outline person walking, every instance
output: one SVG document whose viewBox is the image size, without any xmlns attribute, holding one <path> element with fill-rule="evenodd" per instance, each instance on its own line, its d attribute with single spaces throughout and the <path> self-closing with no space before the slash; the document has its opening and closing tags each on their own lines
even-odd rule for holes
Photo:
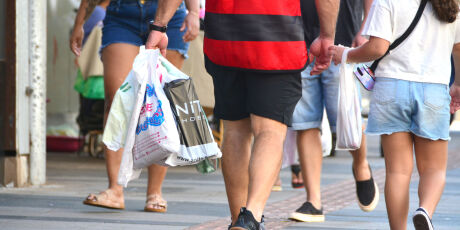
<svg viewBox="0 0 460 230">
<path fill-rule="evenodd" d="M 105 98 L 104 125 L 107 118 L 114 95 L 125 79 L 132 67 L 133 62 L 139 51 L 140 46 L 146 44 L 146 48 L 160 48 L 162 54 L 174 65 L 180 69 L 187 54 L 189 42 L 195 38 L 199 31 L 199 0 L 185 0 L 185 4 L 179 0 L 112 0 L 108 6 L 103 29 L 101 53 L 104 66 L 104 82 Z M 105 158 L 109 184 L 108 189 L 98 194 L 90 194 L 83 202 L 84 204 L 107 208 L 124 209 L 123 187 L 117 183 L 118 174 L 122 156 L 122 148 L 118 151 L 112 151 L 104 147 Z M 148 168 L 147 202 L 143 210 L 154 212 L 167 212 L 167 203 L 162 197 L 162 183 L 166 175 L 167 167 L 157 165 L 153 165 Z M 82 27 L 90 0 L 82 0 L 78 11 L 70 41 L 70 48 L 75 55 L 79 56 L 84 32 Z M 166 54 L 166 47 L 169 51 Z"/>
<path fill-rule="evenodd" d="M 309 74 L 313 64 L 302 72 L 302 98 L 297 104 L 293 116 L 292 129 L 297 131 L 297 144 L 299 156 L 306 193 L 306 202 L 293 212 L 288 215 L 290 219 L 307 222 L 321 222 L 325 220 L 322 208 L 320 184 L 322 163 L 321 130 L 324 109 L 325 109 L 332 133 L 336 133 L 339 79 L 339 66 L 331 66 L 321 74 L 313 75 Z M 365 21 L 373 0 L 353 0 L 351 1 L 341 1 L 337 24 L 335 43 L 350 46 L 358 46 L 368 41 L 360 35 L 363 27 L 363 14 Z M 358 205 L 364 211 L 372 211 L 378 203 L 379 193 L 377 185 L 373 180 L 369 164 L 366 157 L 366 138 L 362 135 L 361 148 L 350 152 L 353 158 L 352 171 L 355 180 Z M 319 30 L 319 23 L 313 0 L 301 0 L 305 31 L 311 31 L 306 37 L 307 44 L 311 44 Z"/>
<path fill-rule="evenodd" d="M 342 63 L 342 53 L 347 51 L 347 63 L 369 62 L 384 56 L 375 71 L 376 82 L 373 90 L 366 133 L 377 135 L 381 135 L 386 167 L 385 198 L 390 228 L 394 230 L 406 229 L 409 205 L 409 187 L 413 169 L 413 153 L 415 152 L 416 164 L 419 177 L 418 191 L 419 205 L 412 218 L 415 229 L 433 229 L 432 218 L 443 191 L 445 183 L 449 134 L 449 115 L 460 108 L 460 75 L 456 73 L 455 80 L 449 91 L 450 69 L 450 57 L 452 52 L 456 68 L 460 67 L 460 22 L 458 18 L 459 6 L 457 0 L 409 0 L 405 1 L 389 0 L 375 0 L 370 11 L 363 33 L 371 37 L 368 42 L 358 48 L 345 51 L 345 47 L 331 46 L 330 51 L 335 63 Z M 390 46 L 407 31 L 419 8 L 421 9 L 420 18 L 410 34 L 394 49 L 385 56 Z"/>
<path fill-rule="evenodd" d="M 206 70 L 213 76 L 215 100 L 214 115 L 224 121 L 224 129 L 222 167 L 232 221 L 229 228 L 233 230 L 244 229 L 255 230 L 264 229 L 263 210 L 281 166 L 282 151 L 287 128 L 291 123 L 294 108 L 301 96 L 300 72 L 304 69 L 307 61 L 307 52 L 301 18 L 300 0 L 269 0 L 265 1 L 249 0 L 233 0 L 227 1 L 207 0 L 206 4 L 204 49 Z M 320 22 L 320 36 L 313 42 L 309 56 L 316 56 L 316 63 L 312 70 L 317 75 L 329 66 L 331 57 L 326 55 L 328 47 L 333 43 L 339 0 L 316 0 Z"/>
</svg>

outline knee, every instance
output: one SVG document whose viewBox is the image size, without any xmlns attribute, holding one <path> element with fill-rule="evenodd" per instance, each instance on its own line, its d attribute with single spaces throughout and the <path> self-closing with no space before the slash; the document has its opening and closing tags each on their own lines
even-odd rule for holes
<svg viewBox="0 0 460 230">
<path fill-rule="evenodd" d="M 233 121 L 224 121 L 224 132 L 223 136 L 224 140 L 231 141 L 231 142 L 236 141 L 242 142 L 243 141 L 249 141 L 252 137 L 252 133 L 250 128 L 250 124 L 249 120 L 245 119 L 247 120 Z"/>
<path fill-rule="evenodd" d="M 229 129 L 225 129 L 224 127 L 223 143 L 230 144 L 235 145 L 233 144 L 242 145 L 245 143 L 250 143 L 250 142 L 252 138 L 252 134 L 243 130 Z"/>
<path fill-rule="evenodd" d="M 387 177 L 397 177 L 397 178 L 410 180 L 410 179 L 412 175 L 412 167 L 408 166 L 409 167 L 399 167 L 401 168 L 393 167 L 388 167 L 388 165 L 386 171 Z"/>
<path fill-rule="evenodd" d="M 278 129 L 268 127 L 264 127 L 259 129 L 253 130 L 254 136 L 254 137 L 256 141 L 260 139 L 266 139 L 270 141 L 270 143 L 283 143 L 285 139 L 286 133 L 285 131 Z"/>
<path fill-rule="evenodd" d="M 441 182 L 445 182 L 446 178 L 446 170 L 435 168 L 427 168 L 429 169 L 419 170 L 419 175 L 421 179 L 426 178 L 436 178 L 436 180 Z"/>
</svg>

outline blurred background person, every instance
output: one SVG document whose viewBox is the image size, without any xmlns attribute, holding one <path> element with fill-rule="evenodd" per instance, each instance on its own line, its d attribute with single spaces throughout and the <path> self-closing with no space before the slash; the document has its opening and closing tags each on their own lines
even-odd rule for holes
<svg viewBox="0 0 460 230">
<path fill-rule="evenodd" d="M 302 72 L 302 97 L 296 106 L 293 116 L 292 130 L 297 130 L 297 146 L 307 198 L 305 203 L 294 212 L 290 213 L 289 218 L 299 221 L 312 222 L 321 222 L 325 219 L 322 207 L 320 186 L 322 163 L 321 128 L 324 108 L 325 109 L 332 133 L 335 135 L 336 127 L 338 100 L 339 74 L 340 66 L 332 65 L 318 76 L 310 73 L 313 63 Z M 341 1 L 336 30 L 335 43 L 355 47 L 368 41 L 360 35 L 373 0 L 350 0 L 348 1 Z M 356 188 L 359 206 L 364 211 L 372 211 L 377 205 L 379 198 L 377 185 L 373 180 L 369 164 L 366 157 L 366 140 L 363 134 L 360 148 L 350 152 L 353 158 L 352 171 L 356 184 Z M 301 0 L 302 15 L 304 22 L 305 31 L 313 31 L 306 34 L 306 40 L 308 47 L 319 33 L 319 21 L 314 0 Z"/>
</svg>

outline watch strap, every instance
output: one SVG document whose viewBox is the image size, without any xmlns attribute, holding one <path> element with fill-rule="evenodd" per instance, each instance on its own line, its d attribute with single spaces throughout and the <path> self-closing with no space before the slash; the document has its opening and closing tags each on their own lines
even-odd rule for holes
<svg viewBox="0 0 460 230">
<path fill-rule="evenodd" d="M 153 24 L 153 22 L 149 23 L 149 30 L 151 31 L 153 30 L 158 31 L 164 33 L 167 31 L 167 26 L 158 26 Z"/>
</svg>

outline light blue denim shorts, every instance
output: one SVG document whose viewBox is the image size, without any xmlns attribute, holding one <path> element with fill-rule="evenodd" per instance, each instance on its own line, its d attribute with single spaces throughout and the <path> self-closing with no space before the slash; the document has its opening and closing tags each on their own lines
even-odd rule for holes
<svg viewBox="0 0 460 230">
<path fill-rule="evenodd" d="M 144 45 L 150 32 L 148 26 L 150 21 L 154 19 L 158 1 L 156 0 L 148 0 L 142 5 L 140 1 L 128 0 L 112 0 L 107 8 L 106 16 L 103 23 L 104 23 L 101 49 L 113 43 L 125 43 L 140 46 Z M 187 58 L 187 52 L 189 48 L 189 42 L 184 42 L 183 37 L 186 31 L 180 31 L 180 27 L 181 27 L 187 14 L 185 5 L 183 1 L 168 24 L 167 35 L 169 40 L 167 49 L 177 51 Z"/>
<path fill-rule="evenodd" d="M 370 105 L 368 122 L 366 134 L 376 135 L 389 134 L 397 132 L 410 132 L 420 137 L 433 140 L 449 140 L 449 129 L 450 109 L 449 111 L 450 100 L 449 89 L 447 85 L 441 84 L 417 82 L 388 78 L 377 77 L 373 91 Z"/>
<path fill-rule="evenodd" d="M 324 108 L 326 108 L 327 116 L 331 130 L 334 134 L 336 131 L 336 127 L 338 100 L 339 76 L 340 65 L 331 64 L 329 68 L 318 75 L 309 75 L 315 63 L 311 63 L 301 74 L 302 80 L 302 97 L 297 104 L 293 114 L 292 130 L 306 130 L 316 128 L 321 128 Z"/>
</svg>

